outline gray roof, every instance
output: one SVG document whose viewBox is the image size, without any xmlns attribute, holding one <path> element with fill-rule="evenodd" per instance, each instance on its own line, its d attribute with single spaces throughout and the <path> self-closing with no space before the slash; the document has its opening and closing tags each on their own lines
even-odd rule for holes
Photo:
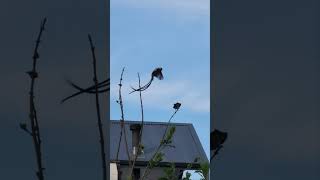
<svg viewBox="0 0 320 180">
<path fill-rule="evenodd" d="M 195 158 L 199 157 L 203 160 L 208 161 L 206 155 L 198 137 L 194 128 L 192 124 L 182 123 L 170 123 L 176 126 L 176 130 L 173 139 L 173 145 L 176 147 L 174 148 L 167 147 L 164 151 L 165 155 L 163 162 L 172 162 L 182 164 L 189 163 L 193 163 Z M 159 144 L 165 130 L 167 123 L 161 122 L 144 122 L 143 134 L 142 139 L 142 143 L 144 146 L 144 158 L 139 158 L 138 161 L 143 162 L 147 162 L 151 158 Z M 116 160 L 116 157 L 121 128 L 120 127 L 120 121 L 110 120 L 110 160 L 112 161 Z M 141 121 L 125 121 L 125 123 L 129 152 L 132 152 L 132 135 L 130 129 L 130 124 L 134 124 L 141 123 Z M 119 153 L 118 161 L 126 161 L 128 160 L 125 147 L 124 137 L 122 137 Z"/>
</svg>

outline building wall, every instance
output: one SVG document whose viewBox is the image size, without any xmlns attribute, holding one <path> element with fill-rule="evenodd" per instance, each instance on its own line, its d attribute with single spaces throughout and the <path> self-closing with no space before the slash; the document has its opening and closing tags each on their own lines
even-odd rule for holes
<svg viewBox="0 0 320 180">
<path fill-rule="evenodd" d="M 152 180 L 156 180 L 161 177 L 164 176 L 164 172 L 162 167 L 156 167 L 154 168 L 153 168 L 147 179 Z M 128 175 L 129 177 L 130 170 L 128 166 L 122 166 L 121 168 L 120 166 L 120 171 L 122 172 L 121 176 L 121 180 L 127 180 Z M 139 168 L 140 170 L 140 176 L 141 178 L 146 168 L 144 167 L 139 166 L 135 166 L 135 168 Z M 181 169 L 177 168 L 177 172 L 178 172 L 183 169 Z M 178 173 L 177 174 L 178 176 Z"/>
<path fill-rule="evenodd" d="M 118 180 L 118 174 L 117 167 L 116 163 L 110 163 L 110 180 Z"/>
</svg>

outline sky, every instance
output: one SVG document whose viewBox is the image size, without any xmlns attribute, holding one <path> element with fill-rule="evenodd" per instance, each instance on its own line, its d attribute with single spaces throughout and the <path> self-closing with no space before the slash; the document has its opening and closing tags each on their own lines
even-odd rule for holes
<svg viewBox="0 0 320 180">
<path fill-rule="evenodd" d="M 198 1 L 192 0 L 183 0 L 171 1 L 163 0 L 143 1 L 121 0 L 111 0 L 111 17 L 110 65 L 111 89 L 110 93 L 111 119 L 119 120 L 121 116 L 119 105 L 115 102 L 118 98 L 118 86 L 122 68 L 125 67 L 123 79 L 123 98 L 125 109 L 125 119 L 132 120 L 141 120 L 139 97 L 137 93 L 129 94 L 131 86 L 137 87 L 138 80 L 137 73 L 141 74 L 141 83 L 144 84 L 150 79 L 151 73 L 156 67 L 162 67 L 164 76 L 163 81 L 155 80 L 149 89 L 143 92 L 144 114 L 145 121 L 152 121 L 167 122 L 174 110 L 172 107 L 174 103 L 179 102 L 183 105 L 173 120 L 173 122 L 188 123 L 192 123 L 199 137 L 208 158 L 210 154 L 209 146 L 210 140 L 208 135 L 210 128 L 210 31 L 210 11 L 209 0 L 202 0 Z"/>
</svg>

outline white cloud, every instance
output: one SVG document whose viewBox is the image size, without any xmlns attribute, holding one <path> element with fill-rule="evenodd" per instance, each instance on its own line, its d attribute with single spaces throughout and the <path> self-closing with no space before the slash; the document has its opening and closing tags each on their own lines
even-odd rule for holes
<svg viewBox="0 0 320 180">
<path fill-rule="evenodd" d="M 144 105 L 149 107 L 156 108 L 166 108 L 170 105 L 176 102 L 181 102 L 183 107 L 187 110 L 194 112 L 201 113 L 210 113 L 210 93 L 209 84 L 204 84 L 199 87 L 199 82 L 195 83 L 191 81 L 180 80 L 170 81 L 164 81 L 155 80 L 152 84 L 147 90 L 143 92 L 143 99 Z M 135 104 L 139 103 L 139 96 L 136 94 L 128 94 L 131 90 L 130 86 L 137 87 L 137 81 L 128 81 L 123 83 L 123 87 L 122 92 L 124 101 L 129 104 Z M 114 101 L 118 99 L 118 84 L 114 82 L 111 86 L 111 101 Z M 147 80 L 149 76 L 144 77 L 141 84 L 146 83 L 143 80 Z"/>
<path fill-rule="evenodd" d="M 209 16 L 210 12 L 210 0 L 111 0 L 112 4 L 117 4 L 124 5 L 136 8 L 160 8 L 168 10 L 172 10 L 178 13 L 183 13 L 183 14 L 187 13 L 193 15 L 204 15 Z"/>
</svg>

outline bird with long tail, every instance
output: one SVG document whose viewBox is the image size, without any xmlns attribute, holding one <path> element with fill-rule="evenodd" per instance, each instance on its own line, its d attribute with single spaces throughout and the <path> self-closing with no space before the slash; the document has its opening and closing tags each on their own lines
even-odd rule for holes
<svg viewBox="0 0 320 180">
<path fill-rule="evenodd" d="M 95 89 L 95 85 L 93 85 L 87 88 L 82 88 L 69 80 L 66 82 L 74 88 L 78 90 L 79 91 L 75 93 L 69 96 L 68 96 L 61 101 L 61 103 L 63 103 L 68 100 L 74 97 L 83 93 L 89 93 L 91 94 L 96 93 Z M 108 79 L 103 81 L 99 83 L 98 84 L 98 93 L 102 93 L 106 92 L 110 90 L 110 79 Z"/>
<path fill-rule="evenodd" d="M 159 67 L 155 69 L 154 69 L 151 75 L 151 78 L 147 84 L 139 88 L 136 88 L 130 87 L 134 90 L 129 93 L 130 94 L 134 92 L 141 91 L 142 91 L 146 90 L 151 84 L 153 81 L 155 77 L 160 80 L 164 79 L 163 78 L 162 69 L 163 68 Z"/>
</svg>

